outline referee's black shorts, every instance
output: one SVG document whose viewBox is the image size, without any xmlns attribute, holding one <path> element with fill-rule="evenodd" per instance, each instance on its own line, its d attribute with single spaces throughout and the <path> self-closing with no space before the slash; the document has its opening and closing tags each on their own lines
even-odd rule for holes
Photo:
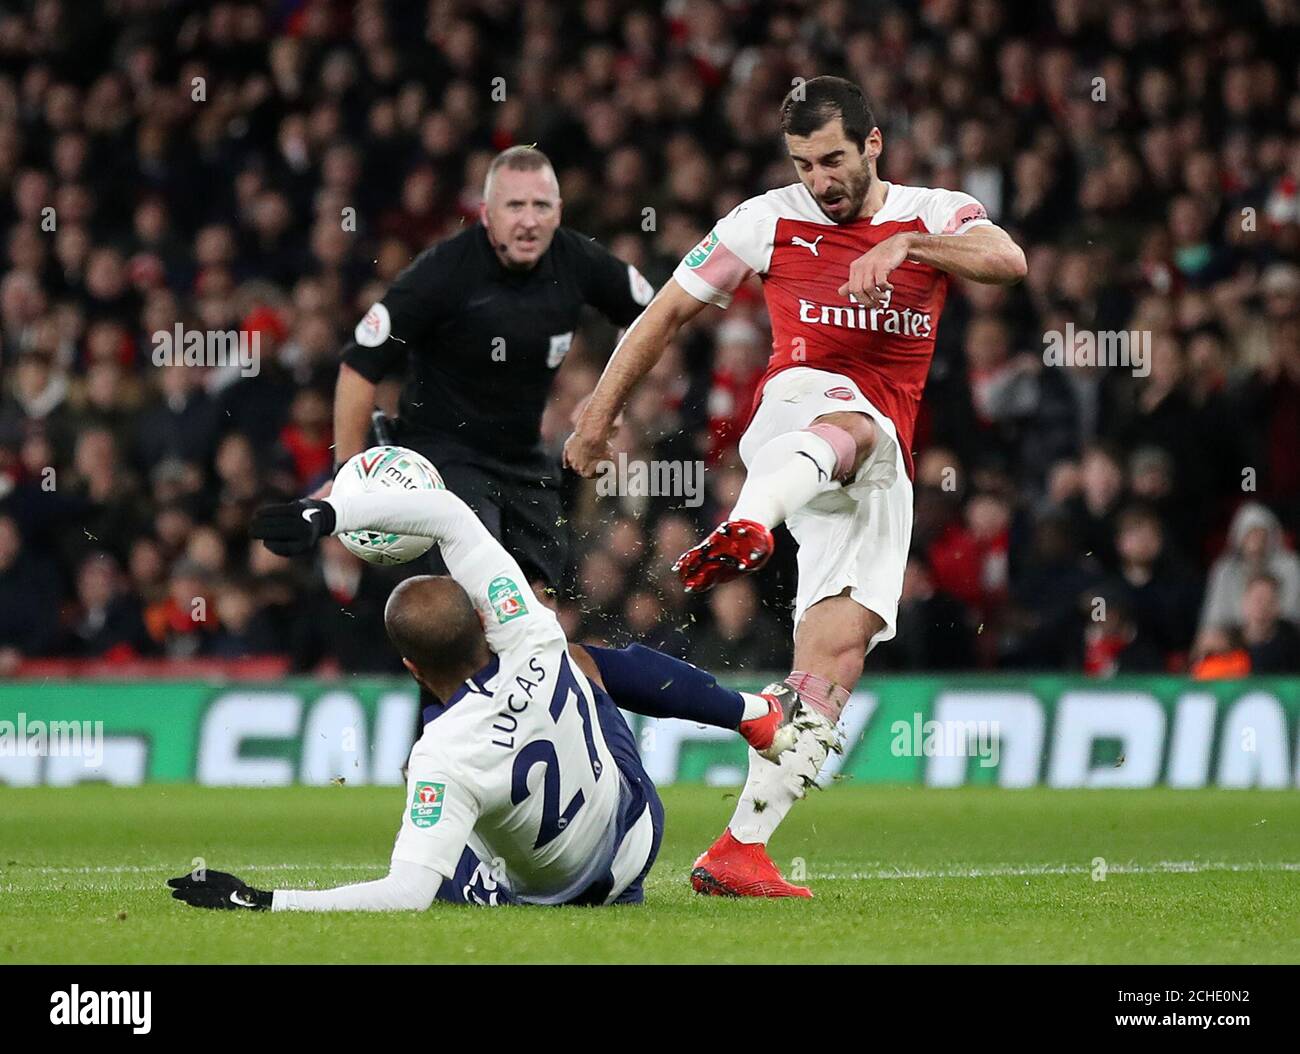
<svg viewBox="0 0 1300 1054">
<path fill-rule="evenodd" d="M 561 501 L 561 470 L 558 460 L 543 454 L 531 454 L 506 463 L 441 437 L 403 436 L 399 428 L 396 442 L 422 454 L 434 464 L 450 490 L 467 503 L 488 529 L 518 562 L 531 584 L 539 582 L 552 589 L 558 589 L 567 556 L 568 528 Z M 446 574 L 446 568 L 435 546 L 427 557 L 429 573 Z"/>
</svg>

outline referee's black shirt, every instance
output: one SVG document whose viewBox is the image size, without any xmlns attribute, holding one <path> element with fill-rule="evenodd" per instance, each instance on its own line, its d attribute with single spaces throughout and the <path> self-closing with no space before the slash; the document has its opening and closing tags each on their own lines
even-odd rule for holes
<svg viewBox="0 0 1300 1054">
<path fill-rule="evenodd" d="M 344 362 L 373 383 L 407 365 L 400 403 L 400 441 L 407 444 L 446 440 L 479 453 L 487 461 L 532 461 L 541 450 L 540 423 L 554 376 L 569 349 L 584 303 L 594 306 L 614 325 L 629 326 L 649 301 L 654 291 L 635 269 L 612 255 L 596 241 L 565 227 L 558 228 L 547 251 L 530 270 L 514 271 L 502 266 L 481 223 L 424 251 L 398 276 L 381 301 L 370 309 L 341 355 Z"/>
</svg>

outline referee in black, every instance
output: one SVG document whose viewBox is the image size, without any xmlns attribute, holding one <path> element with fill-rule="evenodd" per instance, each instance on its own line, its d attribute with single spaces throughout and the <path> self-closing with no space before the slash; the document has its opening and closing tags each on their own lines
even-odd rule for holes
<svg viewBox="0 0 1300 1054">
<path fill-rule="evenodd" d="M 405 378 L 392 440 L 428 456 L 448 483 L 519 562 L 532 584 L 557 588 L 567 549 L 560 494 L 560 463 L 541 446 L 540 425 L 554 377 L 570 347 L 583 305 L 592 305 L 617 327 L 630 326 L 654 294 L 637 269 L 620 261 L 594 240 L 561 225 L 561 202 L 556 175 L 546 155 L 533 147 L 512 147 L 494 158 L 486 177 L 479 224 L 425 250 L 398 276 L 382 299 L 370 308 L 344 349 L 334 396 L 335 467 L 367 447 L 377 381 L 405 367 Z"/>
</svg>

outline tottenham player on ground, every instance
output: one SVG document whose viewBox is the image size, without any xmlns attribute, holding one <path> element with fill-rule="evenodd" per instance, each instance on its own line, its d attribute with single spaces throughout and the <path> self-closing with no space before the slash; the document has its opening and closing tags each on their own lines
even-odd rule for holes
<svg viewBox="0 0 1300 1054">
<path fill-rule="evenodd" d="M 267 506 L 254 519 L 252 533 L 284 556 L 308 552 L 323 535 L 359 528 L 435 537 L 452 578 L 425 576 L 405 580 L 391 596 L 384 616 L 390 638 L 417 681 L 447 703 L 430 707 L 428 723 L 410 755 L 406 807 L 386 878 L 320 891 L 261 891 L 224 872 L 208 871 L 169 880 L 174 897 L 198 907 L 288 910 L 424 910 L 436 897 L 464 902 L 598 905 L 641 902 L 643 879 L 656 858 L 662 834 L 663 807 L 640 761 L 631 731 L 614 704 L 658 717 L 675 717 L 737 729 L 750 745 L 774 758 L 794 744 L 796 728 L 808 717 L 795 691 L 779 684 L 760 697 L 727 690 L 700 669 L 645 648 L 612 649 L 569 647 L 555 615 L 533 593 L 521 568 L 458 496 L 443 491 L 385 492 Z"/>
<path fill-rule="evenodd" d="M 773 549 L 772 528 L 784 522 L 799 545 L 793 674 L 786 680 L 822 718 L 777 765 L 751 753 L 749 776 L 728 830 L 697 862 L 691 879 L 698 892 L 764 896 L 811 896 L 783 879 L 764 849 L 772 833 L 817 774 L 834 739 L 834 726 L 874 644 L 892 639 L 912 525 L 912 432 L 951 275 L 999 285 L 1024 277 L 1025 256 L 1004 231 L 990 223 L 980 203 L 964 193 L 891 184 L 876 177 L 883 139 L 859 87 L 839 78 L 818 77 L 793 90 L 781 105 L 782 129 L 800 182 L 742 202 L 687 257 L 617 348 L 564 450 L 567 464 L 588 477 L 607 453 L 611 426 L 632 389 L 656 362 L 679 328 L 709 304 L 726 307 L 737 287 L 754 273 L 761 277 L 773 333 L 773 352 L 739 451 L 749 474 L 729 518 L 675 564 L 687 590 L 702 590 L 763 565 Z"/>
</svg>

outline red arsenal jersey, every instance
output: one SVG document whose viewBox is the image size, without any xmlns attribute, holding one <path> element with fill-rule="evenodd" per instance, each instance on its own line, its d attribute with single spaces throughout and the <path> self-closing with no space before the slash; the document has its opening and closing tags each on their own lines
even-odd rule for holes
<svg viewBox="0 0 1300 1054">
<path fill-rule="evenodd" d="M 910 475 L 912 468 L 911 447 L 915 420 L 933 352 L 938 321 L 948 289 L 949 275 L 930 266 L 906 261 L 889 276 L 893 289 L 884 304 L 869 309 L 836 292 L 848 280 L 850 263 L 880 242 L 899 232 L 956 235 L 989 223 L 984 208 L 967 193 L 886 183 L 886 199 L 874 216 L 842 225 L 828 219 L 801 182 L 746 200 L 726 216 L 678 265 L 673 277 L 690 295 L 726 308 L 738 286 L 756 272 L 761 278 L 773 336 L 772 354 L 754 403 L 756 408 L 766 381 L 781 370 L 802 365 L 850 377 L 870 402 L 894 423 Z"/>
</svg>

